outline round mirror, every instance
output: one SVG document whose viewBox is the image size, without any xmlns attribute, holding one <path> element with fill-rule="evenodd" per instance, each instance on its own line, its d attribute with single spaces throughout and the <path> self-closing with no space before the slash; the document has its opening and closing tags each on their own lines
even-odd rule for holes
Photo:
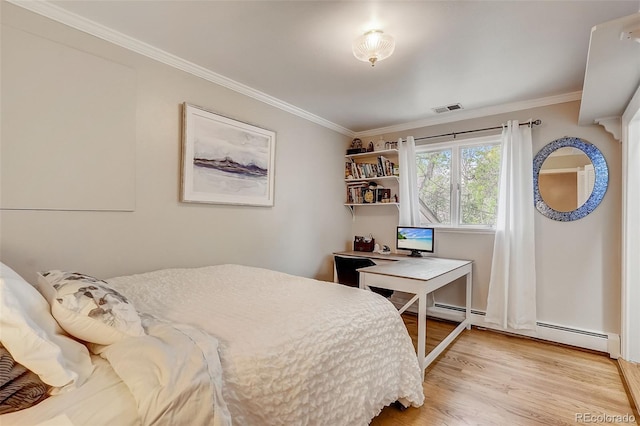
<svg viewBox="0 0 640 426">
<path fill-rule="evenodd" d="M 545 216 L 558 221 L 570 221 L 579 219 L 587 215 L 597 207 L 603 198 L 608 184 L 608 169 L 602 153 L 594 145 L 579 138 L 566 137 L 554 141 L 542 148 L 534 158 L 534 200 L 536 208 Z"/>
<path fill-rule="evenodd" d="M 575 210 L 583 205 L 592 193 L 595 177 L 593 164 L 587 155 L 578 148 L 570 147 L 562 147 L 552 152 L 543 162 L 538 177 L 539 190 L 542 200 L 552 209 L 562 212 L 569 212 Z"/>
</svg>

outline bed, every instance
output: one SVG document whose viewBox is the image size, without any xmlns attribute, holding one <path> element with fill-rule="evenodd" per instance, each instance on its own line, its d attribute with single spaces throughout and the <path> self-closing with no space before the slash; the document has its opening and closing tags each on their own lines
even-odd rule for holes
<svg viewBox="0 0 640 426">
<path fill-rule="evenodd" d="M 387 405 L 399 400 L 405 406 L 421 406 L 424 400 L 422 381 L 414 349 L 401 317 L 390 302 L 375 293 L 264 269 L 235 265 L 218 265 L 202 268 L 165 270 L 104 280 L 105 287 L 123 296 L 139 315 L 142 331 L 124 328 L 129 334 L 124 337 L 114 335 L 112 342 L 86 343 L 95 336 L 74 329 L 90 352 L 94 369 L 83 384 L 67 392 L 51 396 L 33 407 L 0 416 L 0 424 L 38 424 L 56 415 L 69 424 L 108 424 L 115 415 L 119 424 L 309 425 L 324 424 L 365 425 Z M 79 408 L 73 402 L 80 396 L 87 400 L 99 401 L 103 392 L 102 404 L 87 405 L 94 411 L 87 421 L 86 408 Z M 40 288 L 54 313 L 56 308 L 55 298 Z M 99 411 L 105 411 L 104 422 Z"/>
</svg>

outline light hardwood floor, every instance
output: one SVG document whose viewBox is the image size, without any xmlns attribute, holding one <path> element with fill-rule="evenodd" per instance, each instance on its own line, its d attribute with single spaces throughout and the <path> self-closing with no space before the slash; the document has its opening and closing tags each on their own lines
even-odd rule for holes
<svg viewBox="0 0 640 426">
<path fill-rule="evenodd" d="M 625 382 L 627 391 L 632 401 L 636 408 L 640 405 L 640 364 L 627 361 L 623 359 L 619 359 L 618 361 L 622 376 Z"/>
<path fill-rule="evenodd" d="M 480 329 L 466 330 L 427 370 L 424 384 L 425 404 L 419 408 L 410 408 L 403 412 L 388 406 L 372 421 L 372 425 L 424 426 L 431 425 L 512 425 L 516 426 L 537 425 L 572 425 L 586 423 L 613 424 L 626 424 L 623 418 L 595 416 L 633 416 L 637 422 L 640 417 L 631 404 L 621 379 L 617 363 L 606 355 Z M 434 347 L 455 325 L 451 323 L 428 320 L 427 352 Z M 415 346 L 417 339 L 416 316 L 405 314 L 404 319 Z"/>
</svg>

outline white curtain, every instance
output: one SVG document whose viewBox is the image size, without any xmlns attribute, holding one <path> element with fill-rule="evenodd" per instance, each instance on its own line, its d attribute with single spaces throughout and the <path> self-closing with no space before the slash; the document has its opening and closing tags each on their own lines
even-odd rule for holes
<svg viewBox="0 0 640 426">
<path fill-rule="evenodd" d="M 519 126 L 518 121 L 511 121 L 503 128 L 502 139 L 502 151 L 498 211 L 491 273 L 485 321 L 497 324 L 504 328 L 521 329 L 536 329 L 536 292 L 534 219 L 532 145 L 531 130 L 530 126 Z"/>
<path fill-rule="evenodd" d="M 399 195 L 399 226 L 419 226 L 420 222 L 417 186 L 417 173 L 415 147 L 415 142 L 414 137 L 410 136 L 404 141 L 400 138 L 398 142 L 400 170 Z"/>
</svg>

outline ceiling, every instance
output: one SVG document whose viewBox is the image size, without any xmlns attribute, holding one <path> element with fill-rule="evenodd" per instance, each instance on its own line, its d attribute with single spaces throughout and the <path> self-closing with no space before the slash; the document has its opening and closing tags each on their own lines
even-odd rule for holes
<svg viewBox="0 0 640 426">
<path fill-rule="evenodd" d="M 595 25 L 638 12 L 640 0 L 564 1 L 179 1 L 91 1 L 48 1 L 47 6 L 52 14 L 71 16 L 77 27 L 92 28 L 95 35 L 110 33 L 111 40 L 121 40 L 123 45 L 133 42 L 157 56 L 165 55 L 175 62 L 253 96 L 328 125 L 346 134 L 358 134 L 438 118 L 446 114 L 453 118 L 468 111 L 485 110 L 501 105 L 518 105 L 530 101 L 579 94 L 583 87 L 591 30 Z M 351 41 L 374 26 L 396 37 L 395 54 L 373 67 L 355 59 L 351 52 Z M 459 102 L 465 110 L 436 114 L 432 108 Z"/>
<path fill-rule="evenodd" d="M 599 122 L 603 119 L 622 116 L 625 108 L 629 103 L 640 83 L 640 12 L 597 25 L 592 31 L 583 88 L 582 100 L 579 117 L 579 124 L 584 125 Z M 624 38 L 620 35 L 632 30 L 638 31 L 637 40 Z"/>
</svg>

